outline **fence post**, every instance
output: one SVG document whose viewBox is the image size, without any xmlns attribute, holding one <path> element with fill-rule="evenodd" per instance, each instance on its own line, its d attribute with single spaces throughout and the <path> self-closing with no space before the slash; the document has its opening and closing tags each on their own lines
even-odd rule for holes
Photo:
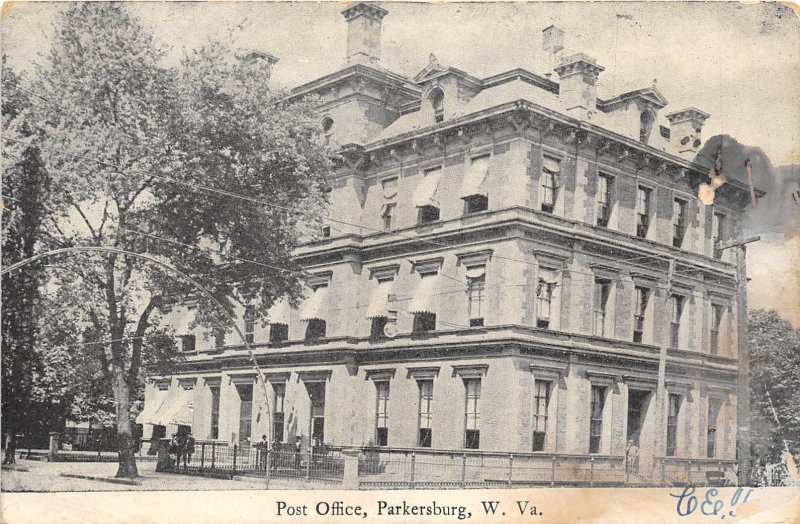
<svg viewBox="0 0 800 524">
<path fill-rule="evenodd" d="M 463 453 L 462 456 L 461 480 L 461 489 L 465 488 L 466 470 L 466 457 L 467 459 L 466 453 Z"/>
<path fill-rule="evenodd" d="M 310 472 L 312 457 L 312 449 L 310 446 L 307 451 L 307 459 L 305 477 L 305 481 L 309 483 L 310 477 Z"/>
<path fill-rule="evenodd" d="M 411 452 L 411 472 L 410 485 L 411 489 L 415 489 L 415 458 L 416 460 L 415 452 Z"/>
<path fill-rule="evenodd" d="M 212 456 L 211 461 L 212 459 L 211 469 L 214 470 L 215 468 L 215 462 L 216 442 L 212 442 Z"/>
<path fill-rule="evenodd" d="M 509 454 L 509 463 L 508 476 L 508 480 L 507 484 L 509 488 L 512 486 L 513 466 L 513 454 Z"/>
<path fill-rule="evenodd" d="M 594 468 L 595 458 L 591 456 L 590 463 L 590 487 L 593 487 L 594 479 Z"/>
<path fill-rule="evenodd" d="M 233 450 L 233 463 L 232 461 L 233 476 L 235 476 L 236 472 L 236 465 L 237 455 L 238 445 L 234 443 Z"/>
<path fill-rule="evenodd" d="M 687 484 L 691 484 L 691 471 L 690 473 L 691 467 L 691 460 L 687 460 L 685 464 L 686 482 Z"/>
<path fill-rule="evenodd" d="M 661 458 L 661 487 L 665 487 L 665 483 L 666 479 L 665 474 L 665 458 Z"/>
<path fill-rule="evenodd" d="M 59 449 L 60 445 L 60 433 L 56 432 L 49 432 L 49 444 L 48 461 L 54 461 L 58 460 Z M 29 453 L 29 459 L 30 457 L 30 451 Z"/>
<path fill-rule="evenodd" d="M 551 477 L 551 487 L 554 487 L 555 483 L 556 462 L 556 455 L 552 456 Z"/>
<path fill-rule="evenodd" d="M 201 443 L 201 456 L 200 471 L 202 472 L 204 469 L 204 462 L 205 446 L 205 442 Z"/>
</svg>

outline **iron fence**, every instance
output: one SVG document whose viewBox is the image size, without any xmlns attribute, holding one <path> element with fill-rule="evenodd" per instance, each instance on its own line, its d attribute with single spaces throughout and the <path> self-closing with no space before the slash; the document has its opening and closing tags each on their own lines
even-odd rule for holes
<svg viewBox="0 0 800 524">
<path fill-rule="evenodd" d="M 232 478 L 236 476 L 243 476 L 279 478 L 331 483 L 341 483 L 344 472 L 344 461 L 340 449 L 321 446 L 299 451 L 282 448 L 268 450 L 260 445 L 239 444 L 229 445 L 227 442 L 196 442 L 192 454 L 174 454 L 171 458 L 171 468 L 175 473 Z"/>
<path fill-rule="evenodd" d="M 519 454 L 480 452 L 451 452 L 439 450 L 408 450 L 380 448 L 364 450 L 359 458 L 359 483 L 361 488 L 394 489 L 453 489 L 499 487 L 565 486 L 579 485 L 604 486 L 624 485 L 626 478 L 623 457 L 540 454 Z"/>
<path fill-rule="evenodd" d="M 685 459 L 664 457 L 657 460 L 660 464 L 660 486 L 686 486 L 690 485 L 701 486 L 723 486 L 735 484 L 736 475 L 734 469 L 736 463 L 732 460 L 706 459 Z"/>
</svg>

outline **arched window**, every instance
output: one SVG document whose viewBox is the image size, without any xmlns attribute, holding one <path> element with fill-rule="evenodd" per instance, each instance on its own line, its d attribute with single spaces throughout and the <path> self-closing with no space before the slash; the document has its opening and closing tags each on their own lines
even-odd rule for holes
<svg viewBox="0 0 800 524">
<path fill-rule="evenodd" d="M 649 111 L 643 111 L 640 116 L 640 141 L 647 144 L 654 122 L 654 118 L 653 114 Z"/>
<path fill-rule="evenodd" d="M 322 128 L 323 134 L 325 138 L 325 144 L 329 144 L 333 132 L 334 120 L 330 117 L 325 117 L 322 121 Z"/>
<path fill-rule="evenodd" d="M 444 116 L 444 94 L 441 89 L 436 88 L 431 94 L 429 98 L 433 109 L 435 123 L 443 122 Z"/>
</svg>

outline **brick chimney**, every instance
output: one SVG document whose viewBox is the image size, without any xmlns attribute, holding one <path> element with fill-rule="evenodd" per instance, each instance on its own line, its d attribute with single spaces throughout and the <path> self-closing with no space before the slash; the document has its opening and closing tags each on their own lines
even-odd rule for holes
<svg viewBox="0 0 800 524">
<path fill-rule="evenodd" d="M 381 29 L 382 19 L 389 13 L 385 9 L 366 3 L 360 2 L 342 11 L 344 17 L 348 24 L 347 47 L 347 65 L 359 64 L 374 65 L 380 61 L 381 36 Z"/>
<path fill-rule="evenodd" d="M 597 89 L 597 81 L 600 73 L 605 69 L 596 63 L 594 59 L 582 53 L 577 53 L 563 58 L 555 69 L 560 78 L 559 91 L 559 96 L 567 111 L 579 117 L 586 117 L 588 112 L 596 111 Z"/>
<path fill-rule="evenodd" d="M 701 129 L 705 121 L 710 115 L 698 109 L 691 107 L 667 114 L 666 117 L 670 123 L 670 142 L 676 144 L 678 153 L 697 153 L 702 145 Z"/>
</svg>

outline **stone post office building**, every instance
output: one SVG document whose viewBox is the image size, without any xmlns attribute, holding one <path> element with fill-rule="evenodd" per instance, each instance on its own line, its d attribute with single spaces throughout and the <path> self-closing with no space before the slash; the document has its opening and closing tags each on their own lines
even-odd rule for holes
<svg viewBox="0 0 800 524">
<path fill-rule="evenodd" d="M 631 440 L 640 448 L 640 471 L 647 472 L 657 458 L 734 460 L 737 435 L 737 335 L 735 267 L 731 252 L 715 250 L 715 243 L 736 237 L 750 196 L 747 185 L 735 175 L 717 189 L 713 205 L 705 206 L 697 198 L 699 186 L 709 181 L 709 163 L 697 163 L 703 125 L 709 115 L 697 108 L 672 108 L 655 86 L 598 99 L 595 85 L 604 68 L 587 54 L 566 55 L 548 76 L 517 68 L 483 79 L 431 59 L 413 79 L 381 67 L 381 26 L 388 10 L 361 2 L 342 11 L 348 27 L 346 66 L 293 90 L 292 96 L 320 95 L 319 122 L 324 139 L 344 155 L 333 181 L 329 219 L 318 239 L 303 244 L 295 254 L 311 276 L 306 300 L 295 310 L 282 303 L 271 309 L 266 325 L 243 313 L 241 323 L 267 379 L 267 399 L 242 344 L 230 335 L 226 343 L 187 330 L 192 304 L 174 307 L 167 318 L 185 333 L 186 361 L 178 375 L 153 379 L 146 388 L 144 437 L 171 434 L 177 425 L 190 426 L 195 437 L 237 443 L 258 442 L 263 434 L 274 434 L 277 441 L 340 446 L 531 452 L 591 456 L 623 456 Z M 552 26 L 543 31 L 545 41 L 557 46 L 561 31 Z M 269 54 L 253 56 L 275 62 Z"/>
</svg>

